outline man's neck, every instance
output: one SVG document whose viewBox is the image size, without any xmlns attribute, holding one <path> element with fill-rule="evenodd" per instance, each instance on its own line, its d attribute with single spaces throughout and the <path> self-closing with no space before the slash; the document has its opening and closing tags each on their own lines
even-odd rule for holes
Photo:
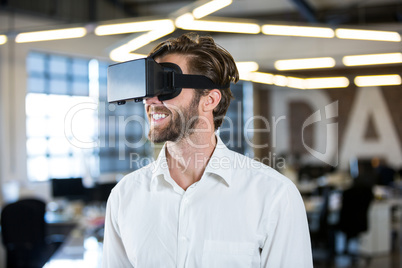
<svg viewBox="0 0 402 268">
<path fill-rule="evenodd" d="M 177 184 L 185 190 L 194 183 L 200 180 L 211 156 L 216 146 L 216 138 L 214 132 L 209 135 L 194 135 L 184 138 L 177 142 L 167 142 L 166 147 L 166 156 L 170 173 L 170 174 Z"/>
</svg>

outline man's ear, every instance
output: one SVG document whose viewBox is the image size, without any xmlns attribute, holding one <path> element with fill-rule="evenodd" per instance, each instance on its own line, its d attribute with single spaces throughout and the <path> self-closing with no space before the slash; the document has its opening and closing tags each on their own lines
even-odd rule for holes
<svg viewBox="0 0 402 268">
<path fill-rule="evenodd" d="M 220 90 L 217 89 L 213 89 L 209 91 L 207 95 L 203 96 L 204 100 L 203 105 L 203 107 L 202 107 L 205 112 L 209 111 L 213 111 L 219 103 L 221 99 L 222 96 Z"/>
</svg>

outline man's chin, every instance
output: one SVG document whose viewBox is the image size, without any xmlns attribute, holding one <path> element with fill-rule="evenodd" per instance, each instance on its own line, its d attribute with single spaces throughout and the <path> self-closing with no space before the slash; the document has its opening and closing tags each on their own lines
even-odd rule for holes
<svg viewBox="0 0 402 268">
<path fill-rule="evenodd" d="M 151 142 L 156 143 L 161 143 L 169 141 L 174 141 L 178 140 L 179 136 L 178 138 L 179 135 L 172 135 L 172 133 L 168 133 L 168 130 L 164 129 L 159 131 L 151 130 L 148 135 L 148 138 Z"/>
</svg>

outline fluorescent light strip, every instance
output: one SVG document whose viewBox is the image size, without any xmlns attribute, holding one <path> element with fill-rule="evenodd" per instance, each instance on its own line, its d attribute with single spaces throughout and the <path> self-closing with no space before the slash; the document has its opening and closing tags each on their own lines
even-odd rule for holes
<svg viewBox="0 0 402 268">
<path fill-rule="evenodd" d="M 127 44 L 130 48 L 132 52 L 133 51 L 148 44 L 153 41 L 173 32 L 175 30 L 175 26 L 171 20 L 170 23 L 166 23 L 161 27 L 159 27 L 132 40 L 127 43 Z"/>
<path fill-rule="evenodd" d="M 335 36 L 334 32 L 331 28 L 319 27 L 310 27 L 298 26 L 276 25 L 267 24 L 262 26 L 262 32 L 267 35 L 291 36 L 307 37 L 328 38 L 332 38 Z"/>
<path fill-rule="evenodd" d="M 31 32 L 21 33 L 16 36 L 16 43 L 22 43 L 42 41 L 47 41 L 65 39 L 75 38 L 79 38 L 85 36 L 87 32 L 85 28 L 83 27 L 78 27 L 74 28 L 63 29 L 43 31 Z"/>
<path fill-rule="evenodd" d="M 306 78 L 305 81 L 305 88 L 308 89 L 316 89 L 335 88 L 345 88 L 349 86 L 349 82 L 348 78 L 344 77 L 325 77 L 321 78 Z"/>
<path fill-rule="evenodd" d="M 309 78 L 289 77 L 281 75 L 274 75 L 269 73 L 255 72 L 251 72 L 249 73 L 241 73 L 240 78 L 242 80 L 251 81 L 256 83 L 260 83 L 279 86 L 300 89 L 315 89 L 338 88 L 345 88 L 349 86 L 349 82 L 348 78 L 344 77 L 331 77 Z"/>
<path fill-rule="evenodd" d="M 335 30 L 335 33 L 338 38 L 345 39 L 367 40 L 376 41 L 380 41 L 399 42 L 401 41 L 401 37 L 399 33 L 398 32 L 388 31 L 368 30 L 346 29 L 340 28 Z"/>
<path fill-rule="evenodd" d="M 171 33 L 175 30 L 175 27 L 172 20 L 171 22 L 169 19 L 170 23 L 163 23 L 163 27 L 159 27 L 156 29 L 143 34 L 133 39 L 127 43 L 111 51 L 109 57 L 114 61 L 120 62 L 134 59 L 141 58 L 146 55 L 144 55 L 131 53 L 131 51 L 135 51 L 135 50 L 148 44 L 151 42 Z"/>
<path fill-rule="evenodd" d="M 301 89 L 306 89 L 306 84 L 305 79 L 296 77 L 287 77 L 287 87 Z"/>
<path fill-rule="evenodd" d="M 225 22 L 219 21 L 210 21 L 194 20 L 194 17 L 189 13 L 187 13 L 177 18 L 175 22 L 177 27 L 182 29 L 189 30 L 201 31 L 224 32 L 235 33 L 254 34 L 258 34 L 260 31 L 260 27 L 258 24 L 252 23 Z"/>
<path fill-rule="evenodd" d="M 347 66 L 355 66 L 368 65 L 385 64 L 389 64 L 402 63 L 402 53 L 384 53 L 382 54 L 378 54 L 356 55 L 352 55 L 343 57 L 343 64 Z"/>
<path fill-rule="evenodd" d="M 277 70 L 292 70 L 307 69 L 326 68 L 330 68 L 334 67 L 336 63 L 334 59 L 330 57 L 321 57 L 323 58 L 294 59 L 284 60 L 280 60 L 276 61 L 274 65 Z"/>
<path fill-rule="evenodd" d="M 247 61 L 249 62 L 236 62 L 236 66 L 240 74 L 241 73 L 247 73 L 254 72 L 258 70 L 259 66 L 256 62 L 252 61 Z"/>
<path fill-rule="evenodd" d="M 273 78 L 273 84 L 279 86 L 283 87 L 287 86 L 288 82 L 288 78 L 286 76 L 280 75 L 275 75 Z"/>
<path fill-rule="evenodd" d="M 6 43 L 7 41 L 7 36 L 5 35 L 0 35 L 0 45 L 2 45 Z"/>
<path fill-rule="evenodd" d="M 138 59 L 143 58 L 145 58 L 147 55 L 135 53 L 130 53 L 131 51 L 124 46 L 122 46 L 111 51 L 109 55 L 110 59 L 116 62 L 121 62 Z"/>
<path fill-rule="evenodd" d="M 383 75 L 363 76 L 356 76 L 354 80 L 354 82 L 358 87 L 375 86 L 384 86 L 397 85 L 401 85 L 402 79 L 401 81 L 401 76 L 397 74 L 391 74 L 389 75 Z"/>
<path fill-rule="evenodd" d="M 161 20 L 143 21 L 137 22 L 125 23 L 106 25 L 102 25 L 95 28 L 95 34 L 99 36 L 130 33 L 137 32 L 151 31 L 152 30 L 162 26 L 162 28 L 165 23 L 173 24 L 173 21 L 169 19 L 164 19 L 166 20 Z"/>
<path fill-rule="evenodd" d="M 214 0 L 194 9 L 192 13 L 194 17 L 194 18 L 199 19 L 217 11 L 231 4 L 232 2 L 232 0 Z"/>
<path fill-rule="evenodd" d="M 250 81 L 258 83 L 269 84 L 273 84 L 273 81 L 274 75 L 269 73 L 256 72 L 242 73 L 241 71 L 240 76 L 240 78 L 241 80 Z"/>
</svg>

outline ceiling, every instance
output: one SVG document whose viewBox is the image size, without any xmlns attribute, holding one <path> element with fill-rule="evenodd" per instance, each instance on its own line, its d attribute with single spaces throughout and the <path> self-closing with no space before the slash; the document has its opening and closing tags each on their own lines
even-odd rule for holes
<svg viewBox="0 0 402 268">
<path fill-rule="evenodd" d="M 323 23 L 335 25 L 346 24 L 402 23 L 402 0 L 234 0 L 231 5 L 213 14 L 219 16 L 277 21 L 285 21 L 311 23 Z M 0 0 L 0 9 L 62 20 L 68 22 L 84 22 L 157 15 L 166 15 L 182 7 L 197 2 L 190 0 L 38 0 L 34 1 L 26 0 Z"/>
<path fill-rule="evenodd" d="M 334 28 L 342 27 L 355 28 L 387 30 L 402 32 L 402 0 L 234 0 L 231 5 L 213 14 L 214 16 L 256 20 L 260 25 L 270 23 L 328 26 Z M 331 56 L 337 60 L 346 55 L 394 52 L 399 52 L 402 48 L 400 42 L 359 41 L 355 40 L 343 40 L 335 38 L 328 39 L 316 38 L 270 36 L 260 34 L 256 35 L 238 34 L 227 34 L 208 32 L 215 38 L 217 42 L 231 52 L 237 61 L 257 61 L 262 69 L 272 70 L 274 60 L 282 59 Z M 192 4 L 196 1 L 184 0 L 38 0 L 34 1 L 26 0 L 0 0 L 0 10 L 15 14 L 22 14 L 56 20 L 61 24 L 90 23 L 101 21 L 135 18 L 153 16 L 167 17 L 181 8 Z M 183 31 L 177 30 L 171 35 L 177 35 Z M 141 49 L 145 51 L 150 49 L 151 45 Z M 122 35 L 122 39 L 128 37 Z"/>
</svg>

